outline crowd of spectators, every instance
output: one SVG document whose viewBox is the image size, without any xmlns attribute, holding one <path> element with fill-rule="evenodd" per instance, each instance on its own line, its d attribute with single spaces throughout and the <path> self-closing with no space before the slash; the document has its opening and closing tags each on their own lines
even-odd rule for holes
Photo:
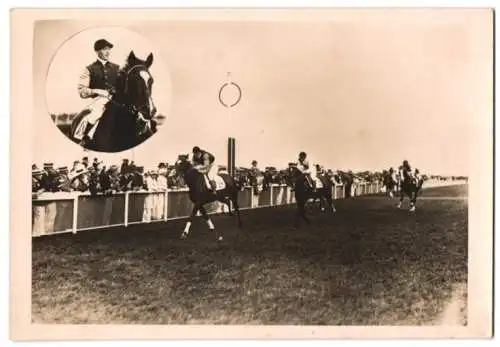
<svg viewBox="0 0 500 347">
<path fill-rule="evenodd" d="M 65 166 L 55 167 L 53 163 L 45 163 L 40 169 L 36 164 L 32 164 L 32 190 L 33 198 L 37 198 L 43 193 L 72 192 L 89 193 L 93 195 L 102 194 L 108 195 L 119 192 L 134 191 L 164 191 L 168 189 L 175 189 L 186 188 L 182 178 L 172 174 L 174 167 L 164 162 L 158 164 L 157 168 L 146 170 L 132 161 L 124 159 L 120 166 L 116 165 L 107 165 L 97 158 L 90 162 L 87 156 L 79 160 L 75 160 L 71 168 Z M 321 168 L 325 174 L 331 177 L 333 182 L 338 185 L 344 185 L 348 187 L 365 183 L 382 183 L 385 172 L 375 172 L 367 171 L 359 172 L 325 169 Z M 267 179 L 267 183 L 287 184 L 287 169 L 279 170 L 275 167 L 266 167 L 261 172 Z M 250 171 L 250 168 L 238 167 L 234 177 L 243 185 L 250 185 L 249 181 L 244 179 Z M 430 179 L 464 179 L 464 177 L 451 177 L 429 176 Z M 225 170 L 227 168 L 220 166 L 219 171 Z"/>
</svg>

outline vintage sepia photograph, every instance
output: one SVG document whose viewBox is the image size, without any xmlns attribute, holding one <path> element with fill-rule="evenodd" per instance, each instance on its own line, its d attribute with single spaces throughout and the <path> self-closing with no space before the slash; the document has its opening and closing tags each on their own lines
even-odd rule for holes
<svg viewBox="0 0 500 347">
<path fill-rule="evenodd" d="M 149 11 L 117 11 L 112 22 L 97 10 L 79 13 L 15 11 L 12 19 L 27 26 L 12 33 L 29 41 L 33 101 L 28 129 L 29 143 L 18 140 L 19 170 L 32 171 L 31 212 L 18 211 L 27 221 L 18 227 L 18 237 L 31 243 L 24 277 L 28 302 L 18 307 L 27 312 L 17 336 L 83 336 L 75 327 L 96 326 L 95 336 L 110 337 L 96 327 L 112 324 L 120 338 L 147 335 L 138 326 L 180 328 L 188 338 L 201 333 L 182 329 L 218 326 L 266 330 L 228 330 L 228 336 L 334 337 L 338 328 L 349 328 L 341 336 L 412 336 L 441 337 L 491 337 L 491 296 L 493 128 L 493 11 L 489 9 L 358 9 L 319 10 Z M 152 329 L 146 338 L 181 336 Z M 362 333 L 360 327 L 374 327 Z"/>
</svg>

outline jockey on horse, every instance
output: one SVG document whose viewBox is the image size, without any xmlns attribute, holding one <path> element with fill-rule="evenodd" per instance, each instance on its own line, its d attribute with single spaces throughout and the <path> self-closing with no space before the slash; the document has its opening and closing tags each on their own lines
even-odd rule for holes
<svg viewBox="0 0 500 347">
<path fill-rule="evenodd" d="M 416 200 L 419 189 L 421 185 L 416 176 L 412 171 L 411 167 L 408 161 L 404 160 L 400 168 L 401 192 L 400 199 L 398 206 L 399 209 L 402 204 L 405 194 L 407 194 L 410 198 L 410 212 L 415 211 Z M 419 174 L 418 169 L 414 172 Z"/>
<path fill-rule="evenodd" d="M 195 169 L 204 175 L 205 179 L 207 183 L 207 187 L 216 193 L 216 183 L 214 177 L 214 169 L 215 156 L 207 151 L 200 149 L 197 145 L 192 149 L 193 155 L 192 162 Z"/>
<path fill-rule="evenodd" d="M 74 137 L 84 146 L 92 139 L 98 122 L 103 115 L 106 107 L 110 99 L 116 88 L 117 78 L 119 71 L 119 65 L 109 62 L 110 52 L 114 45 L 104 39 L 99 39 L 94 44 L 94 50 L 97 56 L 97 60 L 85 68 L 80 77 L 78 85 L 78 91 L 81 98 L 86 99 L 92 99 L 92 101 L 86 108 L 89 112 L 82 120 L 75 131 Z"/>
<path fill-rule="evenodd" d="M 316 187 L 315 183 L 311 176 L 310 168 L 309 163 L 307 159 L 307 155 L 305 152 L 301 152 L 300 151 L 298 160 L 297 165 L 298 170 L 305 176 L 307 183 L 308 184 L 310 189 L 314 191 Z"/>
</svg>

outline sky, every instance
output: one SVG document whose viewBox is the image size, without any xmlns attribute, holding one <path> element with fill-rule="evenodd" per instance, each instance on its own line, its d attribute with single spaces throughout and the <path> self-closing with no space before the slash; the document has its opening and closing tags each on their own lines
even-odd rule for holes
<svg viewBox="0 0 500 347">
<path fill-rule="evenodd" d="M 125 54 L 132 48 L 144 57 L 151 51 L 155 56 L 152 71 L 155 81 L 153 96 L 155 103 L 167 119 L 157 134 L 133 150 L 115 154 L 96 154 L 105 161 L 118 163 L 125 157 L 152 168 L 160 161 L 173 162 L 179 153 L 188 153 L 195 144 L 216 154 L 218 164 L 226 164 L 227 136 L 236 137 L 236 165 L 247 166 L 255 158 L 261 166 L 284 167 L 302 151 L 307 152 L 312 164 L 318 162 L 332 169 L 377 170 L 399 165 L 404 158 L 424 172 L 437 174 L 468 175 L 471 157 L 470 147 L 480 133 L 478 119 L 492 116 L 492 52 L 491 15 L 485 10 L 466 15 L 448 10 L 438 15 L 423 11 L 392 12 L 374 11 L 344 19 L 309 21 L 154 21 L 123 23 L 122 28 L 111 27 L 104 22 L 62 21 L 47 21 L 36 23 L 34 42 L 34 117 L 37 131 L 33 140 L 34 162 L 41 164 L 48 161 L 67 166 L 82 155 L 97 156 L 72 143 L 57 129 L 49 116 L 49 112 L 75 112 L 84 105 L 76 93 L 76 78 L 83 67 L 93 61 L 92 43 L 101 36 L 117 43 L 111 59 L 120 64 Z M 226 82 L 228 70 L 243 92 L 241 102 L 230 112 L 219 103 L 218 94 L 220 86 Z"/>
</svg>

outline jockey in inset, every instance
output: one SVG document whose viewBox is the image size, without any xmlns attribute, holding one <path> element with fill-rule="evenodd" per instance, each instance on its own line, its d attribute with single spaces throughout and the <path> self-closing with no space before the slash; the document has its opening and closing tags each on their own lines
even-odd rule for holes
<svg viewBox="0 0 500 347">
<path fill-rule="evenodd" d="M 212 190 L 215 194 L 216 190 L 216 183 L 214 177 L 217 170 L 214 170 L 215 164 L 214 166 L 215 159 L 214 155 L 206 151 L 201 149 L 197 146 L 195 146 L 192 151 L 193 153 L 193 157 L 192 161 L 194 168 L 204 175 L 207 182 L 207 186 L 212 188 Z"/>
<path fill-rule="evenodd" d="M 94 49 L 97 55 L 97 60 L 85 68 L 80 77 L 78 85 L 78 91 L 81 98 L 86 99 L 90 98 L 94 100 L 85 108 L 91 112 L 82 119 L 75 132 L 74 137 L 84 145 L 88 140 L 92 139 L 95 131 L 97 122 L 102 116 L 111 97 L 116 91 L 116 86 L 119 69 L 119 65 L 109 62 L 110 50 L 114 46 L 105 39 L 99 39 L 94 44 Z"/>
<path fill-rule="evenodd" d="M 307 159 L 307 155 L 305 152 L 301 152 L 300 151 L 298 160 L 297 165 L 298 170 L 304 174 L 307 182 L 314 191 L 315 187 L 315 183 L 311 176 L 310 168 L 309 163 Z"/>
</svg>

